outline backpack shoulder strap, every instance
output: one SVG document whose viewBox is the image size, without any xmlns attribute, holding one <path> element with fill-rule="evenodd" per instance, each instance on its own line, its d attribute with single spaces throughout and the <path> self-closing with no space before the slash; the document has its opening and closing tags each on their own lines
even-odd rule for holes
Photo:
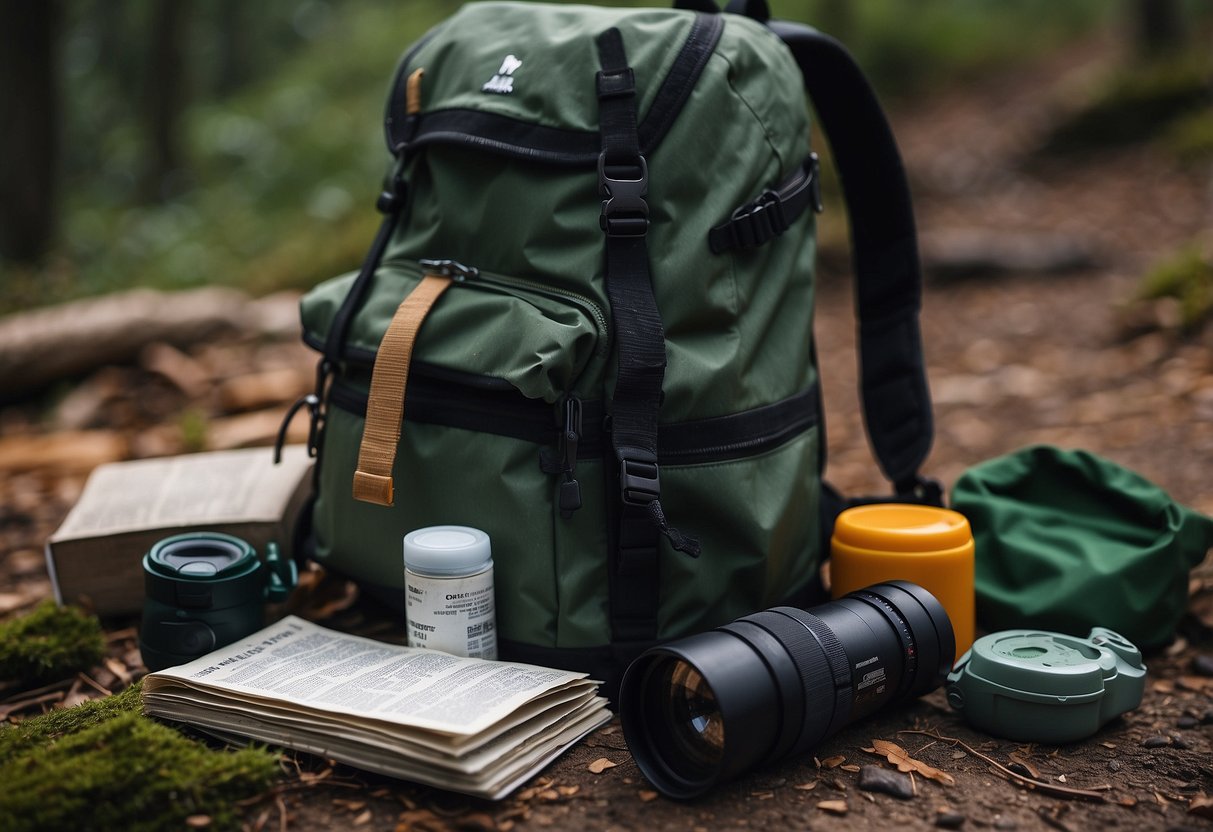
<svg viewBox="0 0 1213 832">
<path fill-rule="evenodd" d="M 805 85 L 829 139 L 843 187 L 851 229 L 859 339 L 862 402 L 867 431 L 876 458 L 899 496 L 927 499 L 936 486 L 918 472 L 933 442 L 933 419 L 918 318 L 921 305 L 922 281 L 910 193 L 902 162 L 890 128 L 872 88 L 847 50 L 836 40 L 802 24 L 769 19 L 766 25 L 788 45 L 803 75 Z"/>
</svg>

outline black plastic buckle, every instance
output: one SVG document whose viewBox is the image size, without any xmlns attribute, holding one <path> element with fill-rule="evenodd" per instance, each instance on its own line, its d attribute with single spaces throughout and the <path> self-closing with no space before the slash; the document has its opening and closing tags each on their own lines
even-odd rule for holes
<svg viewBox="0 0 1213 832">
<path fill-rule="evenodd" d="M 735 246 L 742 249 L 754 248 L 763 245 L 786 230 L 788 226 L 780 195 L 772 190 L 766 190 L 754 202 L 744 205 L 735 210 L 731 217 L 731 229 Z"/>
<path fill-rule="evenodd" d="M 821 214 L 824 210 L 822 195 L 819 158 L 816 152 L 809 153 L 809 166 L 811 206 L 816 214 Z"/>
<path fill-rule="evenodd" d="M 620 484 L 622 500 L 626 505 L 645 506 L 660 498 L 660 489 L 659 469 L 656 462 L 630 457 L 626 457 L 621 460 L 620 471 Z"/>
<path fill-rule="evenodd" d="M 619 179 L 609 176 L 606 171 L 606 151 L 599 155 L 598 166 L 600 195 L 604 197 L 600 219 L 600 227 L 610 236 L 642 236 L 647 232 L 649 211 L 645 197 L 648 187 L 648 175 L 647 162 L 643 156 L 636 156 L 637 177 L 628 179 Z"/>
<path fill-rule="evenodd" d="M 895 490 L 898 498 L 912 503 L 942 507 L 944 503 L 943 496 L 943 486 L 939 481 L 916 473 L 911 479 L 895 484 Z"/>
</svg>

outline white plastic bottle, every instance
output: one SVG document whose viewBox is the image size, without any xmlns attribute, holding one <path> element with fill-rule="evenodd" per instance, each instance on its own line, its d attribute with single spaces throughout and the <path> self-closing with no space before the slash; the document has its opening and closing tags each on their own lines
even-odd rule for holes
<svg viewBox="0 0 1213 832">
<path fill-rule="evenodd" d="M 408 642 L 410 646 L 432 648 L 458 656 L 491 659 L 497 658 L 493 572 L 490 541 L 485 531 L 463 526 L 435 526 L 411 531 L 403 539 L 403 555 L 405 571 Z"/>
</svg>

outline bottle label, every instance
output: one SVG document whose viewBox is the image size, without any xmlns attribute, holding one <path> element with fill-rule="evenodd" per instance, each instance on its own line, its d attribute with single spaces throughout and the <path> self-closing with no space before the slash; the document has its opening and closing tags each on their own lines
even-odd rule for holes
<svg viewBox="0 0 1213 832">
<path fill-rule="evenodd" d="M 409 646 L 430 648 L 460 656 L 495 660 L 497 656 L 493 583 L 492 566 L 469 577 L 438 578 L 418 575 L 405 569 L 408 642 Z"/>
</svg>

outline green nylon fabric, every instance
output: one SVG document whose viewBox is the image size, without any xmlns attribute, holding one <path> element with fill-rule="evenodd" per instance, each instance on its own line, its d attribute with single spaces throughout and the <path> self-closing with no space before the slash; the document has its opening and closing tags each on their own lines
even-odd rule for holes
<svg viewBox="0 0 1213 832">
<path fill-rule="evenodd" d="M 799 395 L 817 381 L 810 340 L 813 300 L 814 216 L 808 210 L 781 237 L 755 250 L 713 256 L 707 242 L 709 228 L 793 173 L 809 153 L 809 125 L 799 71 L 786 47 L 764 27 L 740 16 L 723 15 L 724 31 L 689 99 L 659 146 L 649 154 L 649 253 L 654 291 L 666 332 L 668 364 L 659 422 L 672 423 L 738 413 Z M 459 372 L 505 380 L 523 395 L 552 404 L 554 425 L 565 395 L 609 401 L 616 370 L 604 276 L 597 173 L 592 165 L 569 167 L 513 159 L 477 148 L 435 142 L 415 153 L 403 172 L 410 188 L 407 222 L 394 236 L 349 334 L 349 346 L 374 352 L 398 304 L 420 277 L 417 260 L 449 258 L 481 269 L 484 277 L 456 284 L 438 300 L 419 333 L 413 360 Z M 398 498 L 392 509 L 353 501 L 349 491 L 364 420 L 329 403 L 314 521 L 317 560 L 337 570 L 386 587 L 402 588 L 401 537 L 417 527 L 451 523 L 483 528 L 492 538 L 500 635 L 507 640 L 548 647 L 588 648 L 608 644 L 607 501 L 603 460 L 577 462 L 584 507 L 565 520 L 555 505 L 560 477 L 539 469 L 539 445 L 447 426 L 405 422 L 394 470 Z M 693 560 L 660 542 L 660 634 L 666 638 L 703 630 L 780 601 L 812 580 L 818 565 L 819 431 L 813 427 L 766 453 L 738 460 L 698 465 L 661 465 L 662 503 L 671 524 L 704 541 L 703 556 Z M 642 121 L 694 22 L 691 12 L 503 3 L 468 4 L 438 29 L 403 70 L 423 67 L 422 114 L 464 107 L 566 130 L 597 131 L 595 37 L 610 26 L 619 27 L 636 81 Z M 301 304 L 309 342 L 321 344 L 354 276 L 346 275 L 316 287 Z M 508 54 L 520 61 L 508 96 L 481 92 Z M 365 392 L 370 368 L 352 363 L 339 369 L 342 377 Z"/>
<path fill-rule="evenodd" d="M 952 505 L 969 519 L 976 544 L 977 619 L 987 629 L 1038 628 L 1084 635 L 1094 626 L 1111 628 L 1143 647 L 1166 643 L 1187 606 L 1189 570 L 1202 561 L 1213 542 L 1213 520 L 1174 501 L 1162 489 L 1132 471 L 1087 451 L 1033 446 L 970 468 L 953 486 Z"/>
</svg>

